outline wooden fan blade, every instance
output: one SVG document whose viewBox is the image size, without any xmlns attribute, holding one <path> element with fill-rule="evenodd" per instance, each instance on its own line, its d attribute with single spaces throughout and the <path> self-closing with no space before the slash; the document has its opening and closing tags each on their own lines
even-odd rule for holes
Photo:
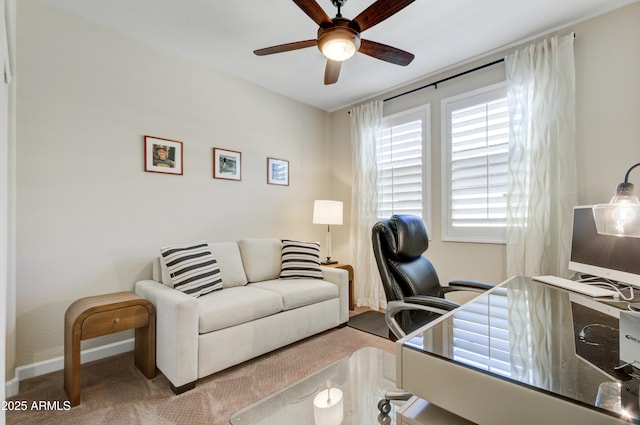
<svg viewBox="0 0 640 425">
<path fill-rule="evenodd" d="M 315 22 L 320 26 L 324 26 L 332 24 L 331 18 L 327 15 L 320 5 L 314 0 L 293 0 L 296 5 L 304 12 Z"/>
<path fill-rule="evenodd" d="M 361 45 L 358 51 L 359 52 L 384 61 L 403 66 L 405 66 L 412 62 L 415 56 L 412 54 L 403 50 L 390 46 L 384 44 L 362 39 L 361 41 Z"/>
<path fill-rule="evenodd" d="M 313 39 L 314 40 L 307 40 L 290 43 L 283 44 L 260 49 L 254 51 L 254 54 L 261 56 L 290 51 L 315 46 L 317 45 L 317 40 Z"/>
<path fill-rule="evenodd" d="M 340 72 L 342 62 L 339 61 L 327 60 L 326 68 L 325 69 L 324 84 L 327 85 L 333 84 L 337 82 Z"/>
<path fill-rule="evenodd" d="M 359 31 L 361 32 L 378 24 L 401 10 L 416 0 L 378 0 L 362 12 L 351 21 L 354 22 L 359 26 Z"/>
</svg>

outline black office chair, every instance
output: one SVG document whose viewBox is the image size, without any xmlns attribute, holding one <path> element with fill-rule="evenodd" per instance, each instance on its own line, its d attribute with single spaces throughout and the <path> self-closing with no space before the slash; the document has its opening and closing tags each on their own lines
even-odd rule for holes
<svg viewBox="0 0 640 425">
<path fill-rule="evenodd" d="M 385 292 L 387 303 L 385 318 L 390 331 L 390 339 L 395 340 L 401 338 L 441 315 L 458 307 L 458 303 L 445 299 L 445 294 L 454 291 L 466 291 L 483 292 L 493 287 L 491 284 L 473 281 L 451 281 L 448 286 L 443 287 L 432 264 L 423 254 L 427 251 L 429 244 L 428 232 L 423 220 L 419 217 L 410 215 L 394 215 L 390 218 L 382 220 L 375 224 L 372 231 L 373 249 Z"/>
<path fill-rule="evenodd" d="M 491 284 L 472 281 L 450 281 L 448 287 L 443 287 L 432 264 L 423 254 L 427 251 L 429 244 L 428 232 L 423 220 L 419 217 L 410 215 L 394 215 L 390 218 L 380 221 L 374 225 L 372 232 L 373 249 L 387 299 L 385 318 L 389 331 L 390 340 L 396 340 L 401 338 L 439 316 L 460 306 L 458 303 L 445 299 L 444 295 L 449 292 L 462 290 L 466 291 L 483 292 L 493 287 Z M 404 390 L 385 393 L 385 398 L 379 401 L 378 409 L 384 416 L 391 411 L 390 400 L 408 400 L 412 395 Z"/>
</svg>

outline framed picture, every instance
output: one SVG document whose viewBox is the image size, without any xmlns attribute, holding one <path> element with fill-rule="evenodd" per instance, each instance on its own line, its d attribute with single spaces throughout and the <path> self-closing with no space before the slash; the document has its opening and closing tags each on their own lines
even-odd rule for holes
<svg viewBox="0 0 640 425">
<path fill-rule="evenodd" d="M 282 185 L 289 186 L 289 162 L 286 160 L 271 158 L 267 158 L 267 184 Z"/>
<path fill-rule="evenodd" d="M 213 148 L 213 168 L 214 170 L 213 177 L 218 179 L 241 180 L 241 152 L 217 148 Z"/>
<path fill-rule="evenodd" d="M 179 141 L 148 136 L 144 136 L 145 171 L 152 172 L 183 175 L 183 143 Z"/>
</svg>

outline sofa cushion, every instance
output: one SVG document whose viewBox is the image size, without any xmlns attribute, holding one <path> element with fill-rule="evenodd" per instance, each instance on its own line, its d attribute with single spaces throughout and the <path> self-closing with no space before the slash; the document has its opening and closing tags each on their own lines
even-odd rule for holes
<svg viewBox="0 0 640 425">
<path fill-rule="evenodd" d="M 289 310 L 340 297 L 339 296 L 338 286 L 332 283 L 326 281 L 314 279 L 301 279 L 289 280 L 277 279 L 262 282 L 252 283 L 246 286 L 248 287 L 259 288 L 271 291 L 278 294 L 282 297 L 284 310 Z"/>
<path fill-rule="evenodd" d="M 214 257 L 218 262 L 221 271 L 223 284 L 223 288 L 245 285 L 248 281 L 243 268 L 242 260 L 238 246 L 236 242 L 209 242 L 208 245 L 211 252 Z M 161 282 L 167 286 L 174 287 L 169 272 L 161 257 L 153 261 L 153 279 Z"/>
<path fill-rule="evenodd" d="M 199 297 L 208 293 L 222 288 L 222 276 L 217 262 L 211 253 L 205 240 L 191 244 L 174 245 L 161 248 L 161 257 L 169 272 L 174 288 L 195 297 Z"/>
<path fill-rule="evenodd" d="M 229 288 L 198 298 L 199 308 L 199 333 L 203 334 L 225 328 L 259 319 L 283 311 L 283 303 L 281 295 L 276 292 L 249 286 Z"/>
<path fill-rule="evenodd" d="M 248 281 L 244 270 L 239 248 L 236 242 L 217 242 L 215 243 L 209 242 L 209 249 L 218 262 L 222 276 L 223 287 L 226 288 L 245 285 Z"/>
<path fill-rule="evenodd" d="M 238 243 L 246 275 L 249 282 L 258 282 L 273 279 L 277 279 L 280 273 L 281 263 L 281 254 L 282 244 L 279 239 L 241 239 Z"/>
<path fill-rule="evenodd" d="M 320 247 L 319 243 L 304 242 L 289 240 L 282 240 L 282 263 L 281 267 L 280 278 L 284 279 L 301 278 L 306 278 L 323 279 L 323 274 L 320 265 Z"/>
</svg>

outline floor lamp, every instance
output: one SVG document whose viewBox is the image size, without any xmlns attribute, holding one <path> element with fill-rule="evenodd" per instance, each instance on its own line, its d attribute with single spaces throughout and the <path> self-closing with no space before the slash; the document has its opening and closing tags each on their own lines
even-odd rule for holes
<svg viewBox="0 0 640 425">
<path fill-rule="evenodd" d="M 321 264 L 335 264 L 338 262 L 331 259 L 331 238 L 330 225 L 343 225 L 343 202 L 330 200 L 314 200 L 313 224 L 326 224 L 327 226 L 326 244 L 327 248 L 327 260 Z"/>
</svg>

